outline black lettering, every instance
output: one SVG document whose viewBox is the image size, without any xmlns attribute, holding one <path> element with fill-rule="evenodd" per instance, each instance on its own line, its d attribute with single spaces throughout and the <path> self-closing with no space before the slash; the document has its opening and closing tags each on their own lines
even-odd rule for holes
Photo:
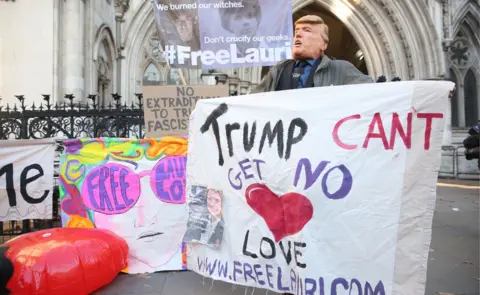
<svg viewBox="0 0 480 295">
<path fill-rule="evenodd" d="M 183 119 L 185 120 L 182 120 L 182 129 L 188 129 L 188 123 L 189 123 L 187 119 Z"/>
<path fill-rule="evenodd" d="M 290 157 L 293 144 L 299 143 L 304 137 L 308 130 L 308 126 L 306 122 L 302 119 L 301 118 L 297 118 L 293 120 L 290 123 L 288 130 L 288 135 L 286 144 L 285 159 L 287 161 Z M 296 127 L 300 127 L 300 131 L 298 135 L 294 137 L 294 134 Z"/>
<path fill-rule="evenodd" d="M 264 237 L 263 237 L 260 243 L 260 254 L 263 258 L 268 259 L 273 259 L 276 255 L 276 251 L 275 244 L 271 239 Z M 271 253 L 268 255 L 264 254 L 262 248 L 263 248 L 262 245 L 264 241 L 268 243 L 269 244 L 271 249 Z"/>
<path fill-rule="evenodd" d="M 298 248 L 296 247 L 301 247 L 305 248 L 306 247 L 306 243 L 294 242 L 294 253 L 296 264 L 297 266 L 302 268 L 306 268 L 306 264 L 299 262 L 298 256 L 302 256 L 302 253 L 296 249 Z"/>
<path fill-rule="evenodd" d="M 10 207 L 13 207 L 17 205 L 16 198 L 16 194 L 14 186 L 13 171 L 13 163 L 11 163 L 4 166 L 0 170 L 0 177 L 2 177 L 4 173 L 5 175 L 6 173 L 6 189 Z"/>
<path fill-rule="evenodd" d="M 234 153 L 233 150 L 232 133 L 232 131 L 241 129 L 240 128 L 240 124 L 238 123 L 235 123 L 231 124 L 227 124 L 225 128 L 226 128 L 226 133 L 228 148 L 229 152 L 229 156 L 232 157 Z"/>
<path fill-rule="evenodd" d="M 178 98 L 177 96 L 176 100 L 175 104 L 177 104 L 174 106 L 178 107 L 181 107 L 182 106 L 182 102 L 179 96 Z"/>
<path fill-rule="evenodd" d="M 246 256 L 248 256 L 254 258 L 254 259 L 259 257 L 256 254 L 252 253 L 247 250 L 248 240 L 249 235 L 249 231 L 248 229 L 245 235 L 243 246 L 242 253 Z"/>
<path fill-rule="evenodd" d="M 175 88 L 177 89 L 177 96 L 183 96 L 187 95 L 185 93 L 185 88 L 183 87 L 179 87 Z"/>
<path fill-rule="evenodd" d="M 44 175 L 44 172 L 42 167 L 38 164 L 32 164 L 28 166 L 21 172 L 20 183 L 20 191 L 24 200 L 30 204 L 36 204 L 40 203 L 44 201 L 48 195 L 50 191 L 49 190 L 45 190 L 43 196 L 37 199 L 30 197 L 28 193 L 26 188 L 28 184 L 36 180 Z M 34 169 L 38 171 L 38 174 L 35 175 L 31 177 L 27 178 L 27 175 L 30 170 L 34 170 Z"/>
<path fill-rule="evenodd" d="M 27 203 L 32 204 L 37 204 L 43 202 L 47 197 L 50 191 L 51 190 L 45 190 L 43 194 L 40 198 L 33 198 L 28 194 L 27 187 L 29 183 L 33 182 L 44 175 L 43 168 L 38 164 L 31 164 L 23 169 L 20 176 L 20 192 L 23 198 Z M 0 170 L 0 178 L 6 173 L 6 189 L 10 207 L 17 206 L 16 195 L 14 184 L 14 169 L 13 162 L 4 166 Z M 37 173 L 31 177 L 27 177 L 30 170 L 37 170 Z"/>
<path fill-rule="evenodd" d="M 283 124 L 282 120 L 279 120 L 276 124 L 272 131 L 271 127 L 271 123 L 269 122 L 265 125 L 263 131 L 262 136 L 260 141 L 259 152 L 261 155 L 265 142 L 266 138 L 268 137 L 270 148 L 277 136 L 277 148 L 278 156 L 283 159 L 284 145 L 284 141 L 283 143 L 284 138 L 283 136 L 284 132 L 283 128 Z"/>
<path fill-rule="evenodd" d="M 169 121 L 170 120 L 167 119 L 163 120 L 163 123 L 162 130 L 166 131 L 170 131 L 171 129 L 169 122 Z"/>
<path fill-rule="evenodd" d="M 291 243 L 292 242 L 288 241 L 288 251 L 286 252 L 282 241 L 281 240 L 279 244 L 284 257 L 289 266 L 292 259 L 291 248 Z"/>
<path fill-rule="evenodd" d="M 228 106 L 224 103 L 222 103 L 208 116 L 204 124 L 201 126 L 200 130 L 203 134 L 204 133 L 208 131 L 210 127 L 211 124 L 212 126 L 213 132 L 216 140 L 219 156 L 219 165 L 223 167 L 224 161 L 221 145 L 220 139 L 219 126 L 217 119 L 228 111 Z"/>
<path fill-rule="evenodd" d="M 194 89 L 192 87 L 188 87 L 187 86 L 186 91 L 187 96 L 193 96 L 194 94 Z"/>
<path fill-rule="evenodd" d="M 252 129 L 250 133 L 250 138 L 248 135 L 248 124 L 247 121 L 244 125 L 243 136 L 243 143 L 245 152 L 250 152 L 254 145 L 255 138 L 256 134 L 256 122 L 253 122 L 252 127 Z"/>
</svg>

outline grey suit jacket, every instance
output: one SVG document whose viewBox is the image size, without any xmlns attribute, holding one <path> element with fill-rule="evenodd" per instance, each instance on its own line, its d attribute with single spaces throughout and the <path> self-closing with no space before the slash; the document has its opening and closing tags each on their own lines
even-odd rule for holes
<svg viewBox="0 0 480 295">
<path fill-rule="evenodd" d="M 332 60 L 326 56 L 323 56 L 322 60 L 315 72 L 314 79 L 314 87 L 318 87 L 336 85 L 361 84 L 362 83 L 372 83 L 375 81 L 369 76 L 365 75 L 357 69 L 354 65 L 347 61 L 341 60 Z M 266 76 L 262 80 L 250 93 L 256 93 L 274 91 L 284 68 L 286 61 L 281 61 L 272 67 Z"/>
</svg>

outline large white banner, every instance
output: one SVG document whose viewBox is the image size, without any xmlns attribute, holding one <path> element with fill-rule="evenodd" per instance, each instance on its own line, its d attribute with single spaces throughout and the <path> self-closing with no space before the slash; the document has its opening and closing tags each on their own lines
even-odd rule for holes
<svg viewBox="0 0 480 295">
<path fill-rule="evenodd" d="M 0 221 L 35 219 L 52 219 L 52 201 L 54 174 L 54 159 L 56 143 L 54 139 L 41 139 L 39 140 L 0 140 Z"/>
<path fill-rule="evenodd" d="M 440 164 L 443 118 L 449 92 L 454 86 L 452 82 L 416 81 L 316 88 L 256 94 L 237 98 L 225 98 L 199 101 L 191 118 L 187 167 L 187 202 L 194 200 L 199 187 L 221 192 L 223 196 L 223 238 L 220 244 L 192 243 L 188 245 L 188 267 L 205 276 L 241 285 L 259 287 L 282 293 L 305 294 L 424 294 L 428 253 L 431 240 L 431 227 L 436 195 L 436 181 Z"/>
</svg>

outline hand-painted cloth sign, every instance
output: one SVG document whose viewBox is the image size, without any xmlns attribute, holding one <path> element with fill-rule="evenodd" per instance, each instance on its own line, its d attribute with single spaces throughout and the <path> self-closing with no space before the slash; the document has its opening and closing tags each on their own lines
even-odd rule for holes
<svg viewBox="0 0 480 295">
<path fill-rule="evenodd" d="M 192 86 L 144 86 L 143 88 L 146 137 L 156 138 L 166 136 L 186 136 L 188 132 L 189 117 L 198 100 L 229 96 L 229 85 L 223 85 L 213 86 L 211 85 L 196 85 Z"/>
<path fill-rule="evenodd" d="M 234 99 L 228 98 L 205 100 L 198 103 L 190 124 L 187 176 L 187 188 L 198 185 L 223 191 L 224 238 L 219 250 L 199 244 L 189 245 L 188 268 L 206 276 L 242 285 L 260 287 L 281 293 L 304 294 L 395 294 L 424 295 L 427 261 L 431 237 L 431 227 L 436 195 L 436 182 L 440 163 L 443 117 L 449 92 L 454 86 L 452 82 L 419 81 L 328 87 L 256 94 Z M 187 203 L 193 198 L 187 194 Z"/>
<path fill-rule="evenodd" d="M 183 241 L 186 242 L 197 242 L 218 248 L 221 244 L 224 228 L 224 222 L 222 216 L 222 210 L 223 194 L 219 191 L 200 186 L 192 186 L 190 194 L 191 199 L 188 205 L 189 211 L 189 215 L 187 225 L 187 229 Z"/>
<path fill-rule="evenodd" d="M 128 273 L 141 273 L 168 270 L 180 270 L 185 259 L 182 255 L 183 244 L 182 239 L 186 229 L 185 182 L 187 139 L 179 137 L 165 137 L 159 140 L 153 139 L 125 139 L 113 138 L 77 139 L 65 141 L 65 153 L 61 156 L 60 189 L 60 196 L 62 223 L 64 227 L 80 227 L 109 229 L 126 240 L 129 247 Z"/>
<path fill-rule="evenodd" d="M 292 15 L 292 0 L 178 0 L 174 1 L 164 0 L 152 0 L 160 46 L 168 63 L 173 67 L 182 68 L 228 68 L 246 66 L 270 66 L 282 60 L 291 58 L 291 48 L 293 32 Z"/>
<path fill-rule="evenodd" d="M 55 139 L 41 139 L 37 140 L 0 140 L 0 221 L 35 219 L 52 219 L 52 201 L 54 174 L 54 160 L 56 145 Z"/>
</svg>

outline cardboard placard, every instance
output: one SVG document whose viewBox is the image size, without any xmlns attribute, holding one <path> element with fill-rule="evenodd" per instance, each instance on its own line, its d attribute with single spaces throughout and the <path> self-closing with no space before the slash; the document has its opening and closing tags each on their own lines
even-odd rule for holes
<svg viewBox="0 0 480 295">
<path fill-rule="evenodd" d="M 186 136 L 188 132 L 188 127 L 189 117 L 195 106 L 197 101 L 201 99 L 205 99 L 223 97 L 229 96 L 229 85 L 192 85 L 190 86 L 143 86 L 144 104 L 145 131 L 147 137 L 154 138 L 173 135 L 180 136 Z"/>
</svg>

